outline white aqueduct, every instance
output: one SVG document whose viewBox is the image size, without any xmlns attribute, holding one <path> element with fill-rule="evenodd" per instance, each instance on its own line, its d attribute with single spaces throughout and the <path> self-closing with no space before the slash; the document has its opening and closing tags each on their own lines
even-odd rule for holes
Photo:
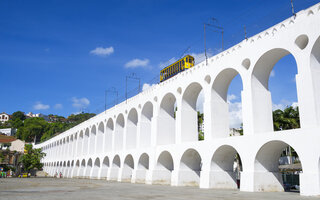
<svg viewBox="0 0 320 200">
<path fill-rule="evenodd" d="M 143 182 L 147 184 L 162 183 L 174 186 L 197 185 L 201 188 L 237 188 L 235 174 L 233 170 L 234 158 L 237 152 L 242 162 L 240 191 L 283 191 L 283 183 L 278 167 L 278 160 L 283 149 L 290 145 L 295 149 L 299 156 L 302 166 L 302 173 L 300 173 L 300 195 L 320 195 L 320 3 L 319 3 L 276 25 L 208 59 L 208 65 L 203 62 L 190 69 L 135 96 L 119 104 L 67 131 L 34 147 L 42 148 L 47 155 L 43 160 L 45 171 L 52 175 L 60 172 L 66 177 L 83 177 L 122 181 Z M 292 130 L 274 132 L 273 127 L 271 94 L 267 87 L 271 70 L 280 59 L 289 54 L 293 56 L 297 65 L 296 84 L 301 128 Z M 229 137 L 229 126 L 227 92 L 231 81 L 238 73 L 241 77 L 243 89 L 241 93 L 244 135 Z M 201 89 L 204 94 L 203 108 L 205 125 L 204 129 L 205 139 L 198 142 L 196 102 Z M 175 104 L 178 109 L 174 115 Z"/>
</svg>

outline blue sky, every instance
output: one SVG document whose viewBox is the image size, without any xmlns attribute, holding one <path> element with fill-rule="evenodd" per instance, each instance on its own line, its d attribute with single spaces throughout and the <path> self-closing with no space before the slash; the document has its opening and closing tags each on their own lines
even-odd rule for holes
<svg viewBox="0 0 320 200">
<path fill-rule="evenodd" d="M 83 110 L 87 112 L 102 112 L 104 107 L 105 90 L 114 86 L 118 91 L 120 96 L 124 96 L 125 90 L 125 76 L 135 72 L 141 79 L 142 83 L 148 82 L 159 74 L 160 66 L 175 58 L 179 58 L 184 52 L 201 55 L 203 51 L 203 24 L 213 17 L 218 19 L 217 25 L 223 26 L 225 31 L 225 47 L 227 48 L 238 43 L 244 38 L 243 25 L 247 27 L 249 37 L 291 16 L 290 0 L 274 0 L 186 1 L 169 0 L 155 1 L 148 0 L 108 1 L 97 0 L 93 1 L 55 0 L 41 1 L 2 0 L 0 4 L 0 77 L 2 83 L 0 105 L 0 112 L 6 112 L 10 114 L 18 110 L 29 112 L 49 114 L 51 113 L 66 116 Z M 275 105 L 291 104 L 297 101 L 294 80 L 296 69 L 294 60 L 290 56 L 281 60 L 274 69 L 274 75 L 270 79 L 270 88 Z M 208 30 L 207 35 L 207 46 L 212 54 L 218 53 L 221 48 L 220 35 Z M 241 88 L 237 82 L 241 81 L 237 77 L 232 83 L 228 95 L 234 95 L 233 102 L 239 102 Z M 295 0 L 295 10 L 299 11 L 319 2 L 315 0 Z M 128 89 L 130 90 L 138 85 L 132 81 Z M 287 74 L 280 78 L 277 74 Z"/>
</svg>

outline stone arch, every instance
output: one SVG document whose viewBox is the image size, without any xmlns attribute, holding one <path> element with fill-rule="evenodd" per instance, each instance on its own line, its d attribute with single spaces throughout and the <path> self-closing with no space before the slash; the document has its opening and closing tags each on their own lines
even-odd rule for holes
<svg viewBox="0 0 320 200">
<path fill-rule="evenodd" d="M 123 144 L 124 130 L 125 122 L 123 114 L 119 114 L 116 120 L 115 134 L 114 137 L 115 138 L 114 145 L 115 145 L 114 149 L 117 150 L 122 150 L 123 148 Z"/>
<path fill-rule="evenodd" d="M 199 185 L 201 168 L 202 166 L 202 160 L 200 154 L 194 149 L 187 149 L 183 154 L 180 161 L 179 177 L 178 184 L 181 185 L 188 185 L 192 186 Z"/>
<path fill-rule="evenodd" d="M 146 179 L 146 173 L 148 169 L 149 171 L 149 155 L 147 153 L 143 153 L 140 157 L 138 161 L 138 165 L 136 171 L 136 182 L 139 183 L 144 183 Z"/>
<path fill-rule="evenodd" d="M 112 119 L 113 118 L 109 118 L 106 125 L 106 129 L 105 142 L 104 149 L 105 147 L 105 152 L 107 152 L 111 151 L 113 147 L 112 146 L 112 140 L 114 128 L 114 123 Z"/>
<path fill-rule="evenodd" d="M 288 50 L 280 48 L 276 48 L 268 51 L 261 56 L 255 64 L 253 70 L 251 79 L 252 99 L 253 118 L 253 122 L 254 132 L 258 133 L 265 132 L 269 132 L 274 130 L 273 126 L 272 109 L 272 102 L 271 93 L 269 90 L 269 78 L 272 70 L 278 61 L 284 57 L 291 54 Z"/>
<path fill-rule="evenodd" d="M 128 115 L 126 127 L 127 132 L 126 133 L 126 148 L 129 149 L 136 148 L 137 134 L 138 116 L 137 110 L 134 108 L 133 108 L 129 111 Z"/>
<path fill-rule="evenodd" d="M 110 165 L 109 162 L 109 158 L 106 156 L 105 156 L 102 163 L 101 168 L 101 172 L 100 177 L 102 178 L 106 178 L 107 176 L 108 170 Z"/>
<path fill-rule="evenodd" d="M 124 162 L 122 172 L 122 178 L 121 176 L 122 181 L 127 182 L 131 182 L 134 166 L 134 160 L 131 154 L 130 154 L 126 156 Z"/>
<path fill-rule="evenodd" d="M 162 144 L 174 144 L 175 142 L 176 127 L 175 112 L 176 97 L 171 93 L 167 93 L 162 99 L 160 106 L 158 121 L 157 140 L 157 144 L 161 145 Z"/>
<path fill-rule="evenodd" d="M 144 104 L 144 105 L 141 112 L 140 129 L 140 139 L 139 139 L 141 148 L 142 147 L 147 147 L 151 146 L 151 132 L 153 113 L 153 104 L 149 101 Z"/>
<path fill-rule="evenodd" d="M 182 142 L 197 141 L 198 141 L 199 136 L 198 129 L 198 115 L 196 105 L 197 107 L 197 102 L 199 95 L 203 88 L 198 82 L 194 82 L 190 84 L 189 84 L 187 88 L 185 89 L 182 97 L 181 112 L 181 138 Z"/>
<path fill-rule="evenodd" d="M 74 155 L 73 156 L 74 152 L 74 142 L 75 144 L 74 139 L 73 133 L 70 137 L 69 152 L 69 156 L 70 154 L 72 158 Z"/>
<path fill-rule="evenodd" d="M 86 163 L 84 158 L 81 162 L 79 170 L 78 175 L 80 178 L 84 177 L 85 170 L 86 164 Z"/>
<path fill-rule="evenodd" d="M 230 84 L 232 81 L 239 73 L 238 71 L 232 68 L 228 68 L 223 70 L 215 77 L 215 78 L 212 85 L 211 96 L 211 109 L 212 121 L 212 138 L 216 138 L 227 137 L 229 136 L 229 105 L 227 97 L 228 91 Z M 243 82 L 241 78 L 242 84 L 243 86 Z"/>
<path fill-rule="evenodd" d="M 88 150 L 89 143 L 89 139 L 90 133 L 89 128 L 86 128 L 84 135 L 83 144 L 83 155 L 87 155 L 89 151 L 88 152 L 89 148 Z"/>
<path fill-rule="evenodd" d="M 119 155 L 115 155 L 112 162 L 112 166 L 111 167 L 109 180 L 116 180 L 118 179 L 118 175 L 120 168 L 120 163 L 121 163 Z"/>
<path fill-rule="evenodd" d="M 279 170 L 279 159 L 283 151 L 288 147 L 290 147 L 288 143 L 278 140 L 274 140 L 266 143 L 262 145 L 256 154 L 255 158 L 254 167 L 254 187 L 255 191 L 284 191 L 282 175 Z M 303 166 L 301 166 L 302 171 L 303 170 Z M 299 156 L 298 152 L 297 153 Z"/>
<path fill-rule="evenodd" d="M 96 148 L 95 144 L 97 133 L 96 127 L 97 126 L 93 125 L 92 124 L 91 131 L 89 139 L 89 154 L 92 155 L 95 153 L 95 148 Z"/>
<path fill-rule="evenodd" d="M 89 178 L 91 178 L 90 175 L 92 168 L 93 165 L 92 160 L 90 157 L 89 160 L 88 160 L 86 168 L 84 177 Z"/>
<path fill-rule="evenodd" d="M 311 51 L 310 62 L 311 74 L 312 76 L 313 88 L 315 99 L 316 105 L 315 105 L 317 113 L 318 121 L 319 124 L 320 122 L 320 35 L 314 44 Z"/>
<path fill-rule="evenodd" d="M 95 179 L 99 178 L 98 174 L 99 176 L 100 164 L 100 159 L 97 157 L 95 160 L 92 170 L 91 175 L 91 177 Z"/>
<path fill-rule="evenodd" d="M 157 162 L 156 167 L 153 173 L 153 183 L 168 184 L 172 183 L 171 182 L 171 176 L 172 172 L 174 169 L 174 164 L 173 159 L 171 155 L 168 151 L 163 151 L 159 156 Z"/>
<path fill-rule="evenodd" d="M 96 143 L 96 152 L 99 153 L 103 151 L 103 147 L 104 133 L 104 123 L 102 122 L 100 122 L 98 126 L 98 131 Z"/>
<path fill-rule="evenodd" d="M 233 147 L 229 145 L 223 145 L 218 148 L 215 151 L 213 155 L 211 160 L 210 183 L 210 187 L 213 188 L 236 189 L 239 188 L 240 180 L 240 173 L 242 169 L 241 159 L 236 149 Z M 236 163 L 237 163 L 236 168 L 234 168 L 235 164 Z"/>
</svg>

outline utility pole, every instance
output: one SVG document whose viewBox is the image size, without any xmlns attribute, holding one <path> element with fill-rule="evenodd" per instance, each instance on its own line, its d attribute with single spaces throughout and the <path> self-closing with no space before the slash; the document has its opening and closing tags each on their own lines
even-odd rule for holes
<svg viewBox="0 0 320 200">
<path fill-rule="evenodd" d="M 212 18 L 212 23 L 204 23 L 204 46 L 205 50 L 206 66 L 208 63 L 207 59 L 206 44 L 206 26 L 211 27 L 214 29 L 213 32 L 221 33 L 221 40 L 222 38 L 221 44 L 222 52 L 224 49 L 224 31 L 223 27 L 212 24 L 218 19 Z"/>
<path fill-rule="evenodd" d="M 296 16 L 296 12 L 295 14 L 294 7 L 293 0 L 291 0 L 291 2 L 292 14 L 295 18 Z"/>
<path fill-rule="evenodd" d="M 137 80 L 139 81 L 138 92 L 139 93 L 141 92 L 141 88 L 140 84 L 141 86 L 141 81 L 139 77 L 137 77 L 135 73 L 133 73 L 128 76 L 126 76 L 126 93 L 125 91 L 126 103 L 127 103 L 128 96 L 127 95 L 127 88 L 128 80 L 131 80 L 129 79 L 133 80 Z"/>
<path fill-rule="evenodd" d="M 244 24 L 244 28 L 245 40 L 249 39 L 247 37 L 247 35 L 246 26 Z"/>
<path fill-rule="evenodd" d="M 206 24 L 204 24 L 204 43 L 205 55 L 206 63 L 206 67 L 208 64 L 207 58 L 206 47 Z"/>
</svg>

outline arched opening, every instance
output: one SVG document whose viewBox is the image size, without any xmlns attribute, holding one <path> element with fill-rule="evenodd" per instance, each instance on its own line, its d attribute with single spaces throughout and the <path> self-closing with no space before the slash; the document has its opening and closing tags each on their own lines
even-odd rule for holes
<svg viewBox="0 0 320 200">
<path fill-rule="evenodd" d="M 99 175 L 100 163 L 100 159 L 99 158 L 95 158 L 97 159 L 95 160 L 91 175 L 91 177 L 96 179 L 100 177 L 97 176 Z"/>
<path fill-rule="evenodd" d="M 95 148 L 96 148 L 95 144 L 96 136 L 96 127 L 94 124 L 91 129 L 91 133 L 89 138 L 90 142 L 89 146 L 90 150 L 89 148 L 89 154 L 92 155 L 95 153 Z"/>
<path fill-rule="evenodd" d="M 318 117 L 318 121 L 320 118 L 320 36 L 316 41 L 312 49 L 311 53 L 310 64 L 312 77 L 313 87 L 314 87 L 313 89 L 315 97 L 316 106 Z"/>
<path fill-rule="evenodd" d="M 138 114 L 136 110 L 137 109 L 132 108 L 129 113 L 128 116 L 128 118 L 126 126 L 127 131 L 126 136 L 126 147 L 127 149 L 131 149 L 136 147 L 137 133 L 137 132 Z"/>
<path fill-rule="evenodd" d="M 293 127 L 284 128 L 276 123 L 286 122 L 281 120 L 284 117 L 288 117 L 281 112 L 277 113 L 273 118 L 273 110 L 283 111 L 287 107 L 293 106 L 294 107 L 298 105 L 297 91 L 295 81 L 297 73 L 297 65 L 294 57 L 290 53 L 290 52 L 284 49 L 277 48 L 269 51 L 262 55 L 255 65 L 253 71 L 252 77 L 251 79 L 252 87 L 253 123 L 254 130 L 256 133 L 269 132 L 276 130 L 280 130 L 296 128 L 300 128 L 300 122 L 299 113 L 296 117 L 297 124 Z"/>
<path fill-rule="evenodd" d="M 182 142 L 195 141 L 202 140 L 204 137 L 203 129 L 201 130 L 199 129 L 200 123 L 199 125 L 199 120 L 203 120 L 203 100 L 202 98 L 201 103 L 202 105 L 197 104 L 200 95 L 199 95 L 202 90 L 202 86 L 198 83 L 194 82 L 195 83 L 192 83 L 186 88 L 182 98 L 181 113 L 181 138 Z M 203 125 L 203 121 L 202 121 L 201 126 Z M 198 109 L 200 105 L 201 109 Z"/>
<path fill-rule="evenodd" d="M 302 173 L 302 166 L 300 160 L 296 151 L 290 146 L 286 143 L 282 141 L 270 141 L 263 145 L 256 154 L 254 166 L 254 185 L 255 191 L 299 191 L 299 174 Z"/>
<path fill-rule="evenodd" d="M 78 175 L 80 166 L 80 162 L 81 161 L 77 160 L 74 168 L 73 171 L 72 177 L 75 177 L 80 176 Z"/>
<path fill-rule="evenodd" d="M 145 104 L 142 109 L 140 124 L 140 140 L 139 138 L 140 143 L 140 147 L 147 147 L 151 146 L 151 132 L 153 113 L 153 106 L 151 102 L 150 101 L 146 103 Z"/>
<path fill-rule="evenodd" d="M 75 168 L 74 164 L 74 160 L 72 160 L 71 163 L 69 172 L 68 177 L 72 178 L 73 176 L 74 166 Z"/>
<path fill-rule="evenodd" d="M 160 105 L 160 109 L 158 119 L 157 143 L 158 145 L 169 144 L 174 144 L 175 142 L 176 123 L 175 116 L 175 112 L 176 112 L 175 108 L 176 100 L 175 96 L 171 93 L 167 93 L 163 98 Z"/>
<path fill-rule="evenodd" d="M 111 168 L 109 180 L 118 180 L 118 175 L 120 167 L 120 159 L 119 155 L 116 155 L 113 159 Z"/>
<path fill-rule="evenodd" d="M 66 154 L 67 150 L 66 152 L 66 145 L 67 147 L 65 137 L 62 141 L 62 143 L 60 155 Z"/>
<path fill-rule="evenodd" d="M 79 169 L 78 177 L 80 177 L 81 178 L 85 176 L 84 174 L 85 172 L 85 166 L 86 164 L 84 158 L 81 162 L 80 171 Z"/>
<path fill-rule="evenodd" d="M 103 161 L 102 166 L 101 173 L 100 177 L 102 178 L 106 178 L 108 173 L 109 165 L 110 167 L 109 162 L 109 158 L 106 156 Z"/>
<path fill-rule="evenodd" d="M 70 167 L 70 161 L 68 161 L 66 167 L 65 174 L 64 172 L 64 177 L 67 177 L 65 178 L 69 177 Z"/>
<path fill-rule="evenodd" d="M 74 152 L 74 148 L 73 150 L 74 144 L 73 135 L 71 135 L 70 138 L 69 150 L 69 154 L 72 158 L 74 156 L 73 154 Z"/>
<path fill-rule="evenodd" d="M 178 176 L 179 181 L 179 185 L 188 186 L 199 186 L 201 168 L 202 166 L 201 158 L 200 154 L 195 150 L 193 149 L 189 149 L 184 152 L 184 153 L 181 158 L 180 162 L 179 177 Z"/>
<path fill-rule="evenodd" d="M 168 151 L 163 151 L 159 156 L 156 167 L 153 173 L 153 183 L 160 184 L 171 184 L 171 176 L 173 169 L 174 171 L 174 166 L 173 159 L 171 155 Z"/>
<path fill-rule="evenodd" d="M 132 155 L 127 155 L 124 161 L 123 169 L 122 172 L 122 176 L 121 178 L 123 182 L 131 182 L 133 170 L 134 168 L 134 161 Z"/>
<path fill-rule="evenodd" d="M 89 129 L 88 127 L 85 131 L 85 133 L 83 141 L 83 155 L 87 155 L 89 151 L 88 152 L 89 140 Z"/>
<path fill-rule="evenodd" d="M 104 147 L 106 152 L 108 152 L 112 150 L 112 140 L 114 128 L 114 124 L 112 119 L 110 117 L 109 120 L 107 122 L 106 128 L 105 143 Z"/>
<path fill-rule="evenodd" d="M 101 121 L 98 127 L 98 131 L 96 145 L 96 153 L 101 153 L 103 151 L 103 147 L 104 133 L 104 123 L 102 122 Z"/>
<path fill-rule="evenodd" d="M 88 161 L 87 166 L 86 168 L 84 177 L 87 178 L 91 178 L 90 175 L 90 173 L 92 169 L 92 160 L 91 157 Z"/>
<path fill-rule="evenodd" d="M 212 138 L 228 137 L 230 134 L 230 129 L 235 127 L 240 128 L 242 121 L 242 111 L 241 109 L 242 105 L 241 96 L 238 91 L 242 89 L 242 83 L 241 78 L 237 70 L 231 68 L 227 68 L 220 72 L 215 79 L 212 86 L 211 95 L 211 99 L 212 131 Z M 238 88 L 232 87 L 228 96 L 228 92 L 230 85 L 234 79 L 237 84 Z M 241 101 L 234 101 L 237 97 Z M 238 78 L 234 78 L 238 75 Z"/>
<path fill-rule="evenodd" d="M 212 188 L 235 189 L 240 188 L 240 174 L 242 170 L 242 164 L 240 156 L 234 147 L 228 145 L 224 145 L 220 147 L 215 151 L 211 160 L 210 183 L 210 187 Z"/>
<path fill-rule="evenodd" d="M 74 138 L 73 153 L 72 157 L 73 155 L 73 157 L 78 156 L 79 151 L 80 151 L 78 146 L 79 142 L 78 133 L 76 133 Z"/>
<path fill-rule="evenodd" d="M 70 148 L 71 144 L 69 142 L 69 137 L 70 136 L 66 137 L 66 141 L 64 145 L 65 145 L 64 152 L 66 152 L 67 155 L 70 155 L 71 152 Z"/>
<path fill-rule="evenodd" d="M 114 138 L 115 138 L 114 140 L 115 150 L 122 150 L 123 146 L 124 127 L 125 123 L 123 114 L 119 114 L 116 121 L 115 134 Z"/>
<path fill-rule="evenodd" d="M 149 158 L 148 154 L 144 153 L 140 156 L 138 163 L 138 167 L 136 171 L 136 182 L 139 183 L 144 183 L 146 179 L 146 173 L 148 169 L 149 171 Z"/>
<path fill-rule="evenodd" d="M 66 177 L 66 169 L 67 171 L 66 161 L 64 161 L 62 166 L 61 171 L 60 169 L 61 175 L 62 177 Z"/>
</svg>

